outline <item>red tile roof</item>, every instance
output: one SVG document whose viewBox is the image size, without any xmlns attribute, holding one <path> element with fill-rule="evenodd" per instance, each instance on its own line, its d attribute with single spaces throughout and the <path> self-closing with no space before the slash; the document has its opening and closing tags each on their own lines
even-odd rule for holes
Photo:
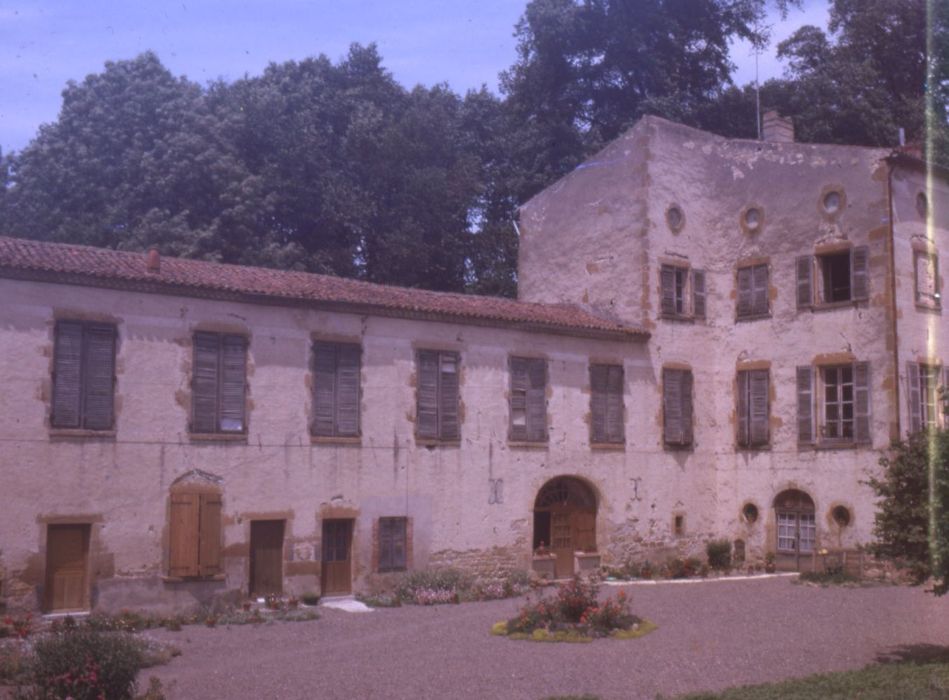
<svg viewBox="0 0 949 700">
<path fill-rule="evenodd" d="M 51 282 L 128 289 L 147 292 L 232 299 L 252 302 L 298 304 L 343 311 L 520 328 L 526 330 L 612 338 L 649 337 L 642 328 L 606 319 L 574 306 L 522 302 L 509 299 L 422 290 L 382 285 L 319 274 L 232 265 L 162 256 L 159 273 L 147 271 L 145 254 L 82 246 L 0 237 L 0 276 L 35 279 Z"/>
</svg>

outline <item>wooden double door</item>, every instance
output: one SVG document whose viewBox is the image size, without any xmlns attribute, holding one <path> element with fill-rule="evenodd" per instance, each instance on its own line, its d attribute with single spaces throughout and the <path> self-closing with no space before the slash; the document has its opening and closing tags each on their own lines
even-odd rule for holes
<svg viewBox="0 0 949 700">
<path fill-rule="evenodd" d="M 250 571 L 250 593 L 255 596 L 278 595 L 283 593 L 283 564 L 284 520 L 256 520 L 251 522 Z"/>
<path fill-rule="evenodd" d="M 352 593 L 352 538 L 354 521 L 350 519 L 323 519 L 322 530 L 321 587 L 323 595 L 340 595 Z"/>
<path fill-rule="evenodd" d="M 46 576 L 45 581 L 45 607 L 47 611 L 54 612 L 81 611 L 89 608 L 89 546 L 91 525 L 85 524 L 63 524 L 61 525 L 48 525 L 47 532 Z"/>
<path fill-rule="evenodd" d="M 596 543 L 595 530 L 595 513 L 572 508 L 556 506 L 549 509 L 535 512 L 535 539 L 544 544 L 556 558 L 555 563 L 555 576 L 560 579 L 574 575 L 574 556 L 576 551 L 594 551 Z"/>
</svg>

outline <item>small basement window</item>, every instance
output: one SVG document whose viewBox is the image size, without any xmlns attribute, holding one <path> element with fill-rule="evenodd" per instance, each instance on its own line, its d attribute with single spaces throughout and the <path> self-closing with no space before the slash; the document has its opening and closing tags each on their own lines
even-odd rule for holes
<svg viewBox="0 0 949 700">
<path fill-rule="evenodd" d="M 682 536 L 685 534 L 684 525 L 684 515 L 680 514 L 675 514 L 674 519 L 673 528 L 675 536 Z"/>
</svg>

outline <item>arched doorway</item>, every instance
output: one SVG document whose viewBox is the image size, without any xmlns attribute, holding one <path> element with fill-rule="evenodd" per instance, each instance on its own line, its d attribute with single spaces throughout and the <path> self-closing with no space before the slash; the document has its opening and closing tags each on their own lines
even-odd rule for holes
<svg viewBox="0 0 949 700">
<path fill-rule="evenodd" d="M 780 493 L 775 497 L 773 505 L 775 511 L 776 533 L 776 563 L 778 568 L 786 570 L 799 570 L 802 564 L 809 565 L 816 543 L 816 519 L 814 502 L 807 493 L 793 488 Z"/>
<path fill-rule="evenodd" d="M 555 574 L 558 578 L 571 576 L 574 572 L 574 551 L 592 552 L 596 550 L 596 498 L 591 488 L 581 480 L 570 477 L 558 477 L 544 484 L 536 498 L 534 508 L 534 525 L 533 546 L 535 550 L 545 546 L 556 556 Z"/>
</svg>

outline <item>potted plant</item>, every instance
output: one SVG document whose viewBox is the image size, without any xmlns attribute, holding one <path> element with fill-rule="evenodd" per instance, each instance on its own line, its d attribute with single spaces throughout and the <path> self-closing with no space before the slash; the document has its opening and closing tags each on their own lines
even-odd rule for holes
<svg viewBox="0 0 949 700">
<path fill-rule="evenodd" d="M 774 552 L 768 551 L 765 556 L 765 569 L 766 573 L 773 573 L 776 571 L 775 556 Z"/>
</svg>

